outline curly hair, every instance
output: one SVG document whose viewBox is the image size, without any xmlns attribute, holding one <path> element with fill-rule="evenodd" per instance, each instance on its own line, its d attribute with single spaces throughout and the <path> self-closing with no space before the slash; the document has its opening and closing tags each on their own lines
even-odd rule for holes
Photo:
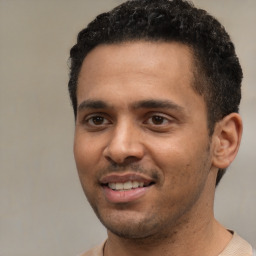
<svg viewBox="0 0 256 256">
<path fill-rule="evenodd" d="M 124 42 L 129 42 L 141 40 L 155 42 L 159 41 L 170 42 L 175 41 L 186 45 L 190 47 L 194 55 L 194 81 L 192 86 L 196 93 L 203 96 L 206 103 L 207 109 L 208 127 L 210 136 L 212 135 L 216 122 L 220 121 L 223 117 L 233 112 L 238 112 L 241 96 L 241 83 L 243 75 L 241 67 L 235 51 L 234 45 L 224 27 L 213 17 L 204 10 L 196 8 L 192 3 L 184 0 L 130 0 L 118 6 L 109 12 L 103 13 L 98 16 L 84 29 L 78 34 L 77 43 L 70 49 L 70 76 L 68 88 L 76 119 L 77 103 L 77 82 L 79 74 L 83 61 L 86 56 L 92 49 L 101 44 L 116 44 Z M 225 172 L 225 169 L 220 169 L 217 176 L 216 185 L 217 185 Z"/>
</svg>

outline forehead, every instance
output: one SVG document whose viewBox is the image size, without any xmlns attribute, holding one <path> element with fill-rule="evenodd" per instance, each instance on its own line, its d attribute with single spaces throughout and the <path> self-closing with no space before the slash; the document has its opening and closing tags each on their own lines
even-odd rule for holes
<svg viewBox="0 0 256 256">
<path fill-rule="evenodd" d="M 98 46 L 89 53 L 84 60 L 78 79 L 78 88 L 77 93 L 78 103 L 86 99 L 108 97 L 110 101 L 112 96 L 118 94 L 126 99 L 136 98 L 142 96 L 146 98 L 163 97 L 171 94 L 174 96 L 181 95 L 183 91 L 185 94 L 195 94 L 192 85 L 194 82 L 194 63 L 192 50 L 187 46 L 183 44 L 175 42 L 154 42 L 138 41 L 136 42 L 129 42 L 117 44 L 103 45 Z"/>
</svg>

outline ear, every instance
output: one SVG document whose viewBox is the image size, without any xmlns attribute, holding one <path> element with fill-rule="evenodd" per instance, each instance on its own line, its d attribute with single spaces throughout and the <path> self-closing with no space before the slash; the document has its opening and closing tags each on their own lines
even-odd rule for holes
<svg viewBox="0 0 256 256">
<path fill-rule="evenodd" d="M 223 169 L 227 168 L 235 158 L 238 151 L 241 139 L 242 133 L 242 121 L 240 115 L 236 113 L 231 113 L 223 118 L 222 120 L 217 123 L 214 131 L 213 138 L 213 166 L 218 168 Z"/>
</svg>

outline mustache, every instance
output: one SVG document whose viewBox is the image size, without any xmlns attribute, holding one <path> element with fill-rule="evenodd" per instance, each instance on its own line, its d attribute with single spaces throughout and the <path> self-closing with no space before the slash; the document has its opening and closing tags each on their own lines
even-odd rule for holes
<svg viewBox="0 0 256 256">
<path fill-rule="evenodd" d="M 99 171 L 97 177 L 98 175 L 98 179 L 103 176 L 112 173 L 118 173 L 131 172 L 143 174 L 148 176 L 155 180 L 159 180 L 159 171 L 155 168 L 146 168 L 139 164 L 130 163 L 128 164 L 122 164 L 110 163 L 108 166 L 100 170 Z"/>
</svg>

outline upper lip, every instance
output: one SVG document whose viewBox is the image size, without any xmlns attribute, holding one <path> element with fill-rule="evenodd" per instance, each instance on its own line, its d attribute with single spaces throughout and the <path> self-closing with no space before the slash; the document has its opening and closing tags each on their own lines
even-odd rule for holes
<svg viewBox="0 0 256 256">
<path fill-rule="evenodd" d="M 116 173 L 111 173 L 101 177 L 99 181 L 101 184 L 116 183 L 124 183 L 128 181 L 133 181 L 144 182 L 144 184 L 149 184 L 153 182 L 154 182 L 154 180 L 146 175 L 139 173 L 122 173 L 124 174 Z"/>
</svg>

